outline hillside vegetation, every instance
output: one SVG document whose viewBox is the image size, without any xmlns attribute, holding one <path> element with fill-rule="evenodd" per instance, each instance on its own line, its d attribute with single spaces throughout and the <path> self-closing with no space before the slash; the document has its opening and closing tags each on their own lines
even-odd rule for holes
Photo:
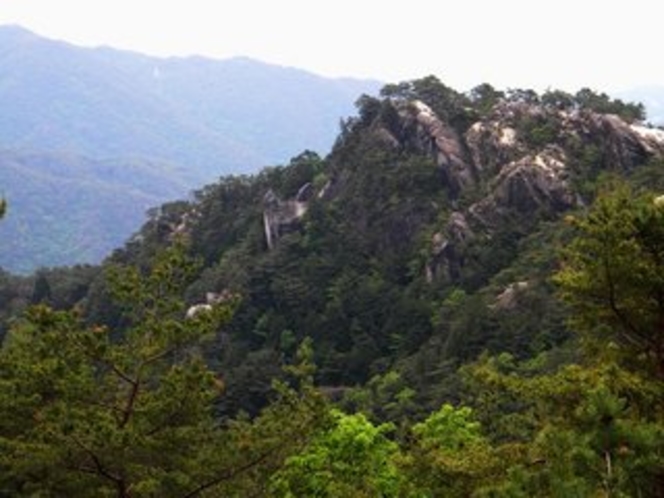
<svg viewBox="0 0 664 498">
<path fill-rule="evenodd" d="M 163 204 L 124 247 L 113 252 L 101 266 L 44 270 L 31 277 L 1 276 L 6 334 L 2 352 L 0 415 L 8 422 L 0 435 L 0 489 L 13 496 L 47 492 L 83 497 L 93 493 L 114 496 L 508 496 L 664 496 L 664 345 L 661 334 L 664 235 L 661 193 L 664 188 L 664 132 L 643 125 L 643 108 L 585 88 L 577 92 L 515 90 L 500 92 L 486 83 L 463 95 L 433 77 L 384 87 L 379 96 L 360 96 L 355 117 L 345 119 L 331 153 L 325 157 L 306 149 L 286 165 L 266 168 L 254 176 L 227 176 L 195 192 L 193 199 Z"/>
</svg>

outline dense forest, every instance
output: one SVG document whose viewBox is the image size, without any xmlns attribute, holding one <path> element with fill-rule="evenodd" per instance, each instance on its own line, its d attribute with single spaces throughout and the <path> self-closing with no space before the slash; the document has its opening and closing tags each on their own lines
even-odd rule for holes
<svg viewBox="0 0 664 498">
<path fill-rule="evenodd" d="M 326 158 L 305 150 L 286 165 L 266 168 L 254 176 L 227 176 L 195 192 L 192 200 L 168 203 L 150 211 L 147 224 L 100 265 L 44 269 L 28 277 L 0 272 L 0 314 L 3 342 L 0 361 L 0 496 L 28 496 L 523 497 L 664 496 L 664 131 L 645 125 L 644 108 L 585 88 L 574 94 L 561 91 L 497 90 L 487 83 L 461 94 L 433 77 L 385 86 L 378 97 L 360 96 L 356 115 L 343 121 L 334 147 Z"/>
</svg>

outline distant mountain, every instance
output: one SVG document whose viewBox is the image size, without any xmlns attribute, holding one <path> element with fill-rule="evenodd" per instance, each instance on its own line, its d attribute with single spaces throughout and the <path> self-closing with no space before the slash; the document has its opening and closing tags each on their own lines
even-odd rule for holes
<svg viewBox="0 0 664 498">
<path fill-rule="evenodd" d="M 264 165 L 284 162 L 306 148 L 326 153 L 338 130 L 339 119 L 354 113 L 354 102 L 361 93 L 374 93 L 381 85 L 375 81 L 324 78 L 301 70 L 271 65 L 245 58 L 216 60 L 199 57 L 161 59 L 108 48 L 89 49 L 41 38 L 19 27 L 0 27 L 0 104 L 4 110 L 0 126 L 1 146 L 70 151 L 94 157 L 143 156 L 187 165 L 194 179 L 212 180 L 224 173 L 253 172 Z"/>
<path fill-rule="evenodd" d="M 6 217 L 0 224 L 0 266 L 16 272 L 28 272 L 40 266 L 53 266 L 64 261 L 70 264 L 99 261 L 145 221 L 145 211 L 166 199 L 172 199 L 182 195 L 185 187 L 181 181 L 175 180 L 180 175 L 165 164 L 139 159 L 118 161 L 89 159 L 75 154 L 0 151 L 0 187 L 10 206 Z"/>
<path fill-rule="evenodd" d="M 354 113 L 354 102 L 361 93 L 375 93 L 381 84 L 375 81 L 324 78 L 301 70 L 271 65 L 248 59 L 215 60 L 197 57 L 163 59 L 109 48 L 81 48 L 63 42 L 48 40 L 16 26 L 1 26 L 0 31 L 0 149 L 31 153 L 1 159 L 16 166 L 1 173 L 0 194 L 8 197 L 13 207 L 0 228 L 0 265 L 12 270 L 28 270 L 43 265 L 58 265 L 97 261 L 99 256 L 122 243 L 139 226 L 127 223 L 126 211 L 140 217 L 147 202 L 159 203 L 186 195 L 187 191 L 224 175 L 256 172 L 260 167 L 282 163 L 306 149 L 327 153 L 338 131 L 340 120 Z M 39 210 L 23 211 L 23 206 L 51 200 L 48 185 L 63 185 L 60 177 L 46 179 L 38 161 L 32 161 L 43 153 L 63 171 L 68 171 L 71 159 L 86 162 L 86 181 L 76 177 L 77 195 L 94 200 L 103 192 L 113 192 L 114 203 L 89 204 L 84 212 L 77 212 L 76 202 L 52 220 L 37 218 Z M 90 232 L 85 232 L 87 250 L 81 250 L 78 243 L 61 246 L 54 234 L 65 225 L 73 240 L 77 240 L 91 219 L 104 217 L 113 228 L 97 241 Z M 137 164 L 150 164 L 152 185 L 138 197 L 131 178 Z M 116 182 L 106 185 L 107 175 L 98 169 L 114 163 L 117 173 L 123 175 L 123 189 Z M 34 252 L 26 247 L 43 248 L 39 240 L 49 240 L 48 250 Z M 17 232 L 19 225 L 31 227 L 28 231 Z M 48 227 L 38 234 L 39 226 Z"/>
</svg>

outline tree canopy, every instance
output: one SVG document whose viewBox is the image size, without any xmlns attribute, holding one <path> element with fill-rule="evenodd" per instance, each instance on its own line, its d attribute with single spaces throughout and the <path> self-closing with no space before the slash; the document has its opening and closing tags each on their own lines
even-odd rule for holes
<svg viewBox="0 0 664 498">
<path fill-rule="evenodd" d="M 123 307 L 125 323 L 122 332 L 114 336 L 107 327 L 83 324 L 76 310 L 56 311 L 42 304 L 32 307 L 9 333 L 0 355 L 0 417 L 3 421 L 0 433 L 0 495 L 15 496 L 55 495 L 70 496 L 205 496 L 226 493 L 245 496 L 266 485 L 268 469 L 278 465 L 289 452 L 303 444 L 314 425 L 322 420 L 320 398 L 311 391 L 306 350 L 301 365 L 290 368 L 300 387 L 298 392 L 284 384 L 278 385 L 276 401 L 254 420 L 239 419 L 224 424 L 215 414 L 213 401 L 224 394 L 224 379 L 209 369 L 201 357 L 200 342 L 227 324 L 235 304 L 230 300 L 187 320 L 180 294 L 194 267 L 177 245 L 160 254 L 147 274 L 132 267 L 112 267 L 112 291 Z"/>
<path fill-rule="evenodd" d="M 586 216 L 568 218 L 579 234 L 565 252 L 561 270 L 556 278 L 562 289 L 562 295 L 574 312 L 572 323 L 588 339 L 600 342 L 599 348 L 611 344 L 627 352 L 635 364 L 664 380 L 664 201 L 652 193 L 639 194 L 625 184 L 613 182 L 602 191 Z"/>
</svg>

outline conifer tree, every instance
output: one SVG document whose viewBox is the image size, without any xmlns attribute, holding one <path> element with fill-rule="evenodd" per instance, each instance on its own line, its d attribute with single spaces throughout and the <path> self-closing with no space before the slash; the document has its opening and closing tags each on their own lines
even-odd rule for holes
<svg viewBox="0 0 664 498">
<path fill-rule="evenodd" d="M 560 285 L 563 298 L 572 309 L 572 325 L 584 338 L 586 345 L 597 351 L 606 349 L 608 343 L 624 352 L 624 360 L 636 368 L 645 369 L 664 381 L 664 201 L 651 193 L 638 195 L 625 184 L 611 184 L 597 199 L 587 216 L 571 219 L 579 234 L 565 251 L 562 270 L 556 275 L 556 281 Z"/>
<path fill-rule="evenodd" d="M 222 423 L 213 413 L 213 401 L 223 393 L 223 376 L 210 370 L 202 358 L 200 347 L 205 338 L 212 335 L 230 319 L 234 305 L 233 301 L 217 304 L 210 310 L 187 320 L 181 295 L 195 268 L 179 243 L 158 255 L 151 269 L 145 273 L 134 267 L 114 267 L 109 274 L 114 296 L 124 306 L 123 329 L 113 333 L 104 326 L 86 326 L 76 310 L 55 311 L 43 304 L 33 306 L 9 333 L 0 354 L 0 496 L 103 496 L 132 497 L 250 496 L 259 493 L 270 475 L 290 453 L 298 450 L 325 412 L 324 402 L 313 390 L 306 349 L 290 372 L 299 389 L 278 383 L 276 401 L 254 420 L 242 419 Z"/>
</svg>

